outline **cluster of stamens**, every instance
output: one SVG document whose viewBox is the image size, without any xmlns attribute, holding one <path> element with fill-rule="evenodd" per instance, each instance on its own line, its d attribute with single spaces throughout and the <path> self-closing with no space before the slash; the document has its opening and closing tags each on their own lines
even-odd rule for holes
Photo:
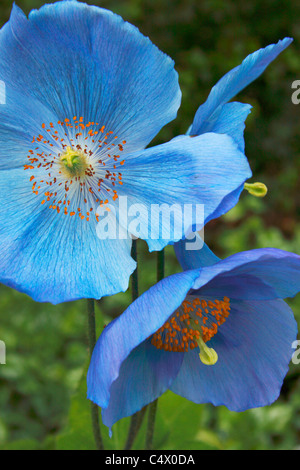
<svg viewBox="0 0 300 470">
<path fill-rule="evenodd" d="M 226 320 L 230 313 L 230 300 L 227 296 L 220 300 L 208 301 L 193 297 L 185 299 L 181 306 L 165 324 L 152 336 L 151 343 L 158 349 L 164 349 L 165 351 L 182 352 L 186 352 L 190 349 L 192 350 L 204 343 L 208 342 L 211 338 L 217 334 L 219 328 Z"/>
<path fill-rule="evenodd" d="M 120 155 L 127 141 L 119 141 L 118 136 L 114 136 L 112 131 L 106 132 L 105 127 L 96 122 L 89 122 L 85 124 L 81 116 L 78 120 L 75 115 L 72 122 L 68 119 L 58 122 L 58 131 L 51 122 L 48 126 L 42 124 L 42 133 L 34 137 L 31 143 L 36 145 L 28 153 L 29 164 L 24 165 L 24 170 L 29 170 L 33 173 L 30 178 L 33 193 L 37 195 L 44 194 L 40 204 L 47 204 L 49 208 L 55 211 L 72 217 L 77 213 L 81 219 L 89 221 L 92 214 L 99 220 L 95 210 L 98 205 L 102 206 L 118 199 L 117 185 L 123 185 L 121 168 L 125 161 Z"/>
</svg>

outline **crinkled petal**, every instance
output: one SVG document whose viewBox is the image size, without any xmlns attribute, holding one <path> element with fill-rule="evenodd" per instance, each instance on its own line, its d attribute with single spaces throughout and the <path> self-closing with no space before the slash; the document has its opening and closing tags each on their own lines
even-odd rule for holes
<svg viewBox="0 0 300 470">
<path fill-rule="evenodd" d="M 84 122 L 97 121 L 109 131 L 127 141 L 126 151 L 134 151 L 144 148 L 165 124 L 176 117 L 181 98 L 177 74 L 174 69 L 174 62 L 156 47 L 133 26 L 117 15 L 107 10 L 77 2 L 64 2 L 44 5 L 41 9 L 32 11 L 27 18 L 19 7 L 14 5 L 10 20 L 0 31 L 0 60 L 1 78 L 6 84 L 6 89 L 8 99 L 18 92 L 22 94 L 22 115 L 18 114 L 19 104 L 15 103 L 15 118 L 18 122 L 17 127 L 26 128 L 26 121 L 29 120 L 28 131 L 33 138 L 30 121 L 35 118 L 37 127 L 47 120 L 50 115 L 55 115 L 57 120 L 71 119 L 75 116 L 83 116 Z M 15 167 L 19 164 L 19 156 L 12 153 L 6 157 L 13 163 L 16 157 Z M 31 113 L 33 100 L 36 104 L 36 112 Z M 0 111 L 6 114 L 5 108 Z"/>
<path fill-rule="evenodd" d="M 1 248 L 0 271 L 0 282 L 5 284 L 29 295 L 36 301 L 57 303 L 82 298 L 99 298 L 105 295 L 111 295 L 127 289 L 130 276 L 136 265 L 130 255 L 131 245 L 131 239 L 100 240 L 96 233 L 96 221 L 83 221 L 78 217 L 71 217 L 62 213 L 58 213 L 41 204 L 42 195 L 36 196 L 31 190 L 31 184 L 24 169 L 0 171 L 0 204 L 3 209 L 0 214 L 0 242 Z"/>
<path fill-rule="evenodd" d="M 164 279 L 146 292 L 130 305 L 122 315 L 113 321 L 105 328 L 98 341 L 93 353 L 87 377 L 88 389 L 88 398 L 103 408 L 108 408 L 114 383 L 119 378 L 122 365 L 136 348 L 159 329 L 167 319 L 179 306 L 185 298 L 199 273 L 195 271 L 177 274 Z M 139 362 L 141 358 L 139 351 L 132 355 L 134 360 Z M 149 362 L 159 359 L 160 355 L 153 352 Z M 131 369 L 128 380 L 132 380 L 135 371 Z M 127 380 L 123 373 L 120 379 L 120 384 Z M 151 399 L 150 395 L 145 396 L 140 399 L 145 400 Z M 154 373 L 160 375 L 163 369 L 159 369 Z M 127 373 L 128 369 L 125 364 L 123 370 Z M 162 390 L 160 383 L 157 390 Z"/>
<path fill-rule="evenodd" d="M 122 418 L 132 415 L 163 394 L 168 389 L 178 373 L 180 369 L 184 355 L 183 353 L 172 353 L 156 349 L 148 339 L 130 353 L 126 360 L 122 364 L 119 377 L 111 386 L 109 405 L 102 410 L 102 419 L 104 424 L 110 428 L 116 422 Z"/>
<path fill-rule="evenodd" d="M 233 411 L 242 411 L 253 408 L 269 405 L 277 399 L 293 353 L 292 344 L 297 334 L 297 326 L 291 310 L 285 302 L 281 300 L 271 301 L 249 301 L 235 302 L 228 319 L 220 328 L 217 335 L 207 344 L 216 350 L 219 358 L 215 366 L 206 366 L 200 361 L 197 353 L 198 349 L 185 354 L 184 360 L 180 371 L 170 388 L 173 392 L 197 403 L 211 403 L 216 406 L 223 405 Z"/>
<path fill-rule="evenodd" d="M 218 119 L 219 114 L 222 110 L 222 106 L 230 100 L 253 81 L 261 75 L 269 64 L 287 47 L 291 44 L 292 38 L 285 38 L 276 44 L 272 44 L 247 56 L 241 64 L 233 69 L 224 76 L 219 81 L 212 89 L 205 103 L 200 106 L 195 116 L 191 131 L 191 135 L 198 135 L 210 131 L 212 123 Z"/>
<path fill-rule="evenodd" d="M 237 299 L 249 298 L 251 294 L 251 286 L 264 285 L 268 287 L 268 299 L 294 297 L 300 291 L 300 256 L 296 254 L 272 248 L 264 248 L 238 253 L 231 256 L 211 266 L 202 269 L 199 278 L 193 287 L 201 292 L 208 292 L 208 290 L 218 296 L 229 296 L 228 292 L 230 288 L 230 296 Z M 260 294 L 259 289 L 252 289 L 253 295 Z M 244 286 L 242 290 L 242 282 Z"/>
<path fill-rule="evenodd" d="M 245 146 L 244 137 L 245 121 L 251 110 L 251 106 L 250 105 L 237 102 L 228 103 L 223 106 L 222 107 L 219 114 L 215 120 L 211 122 L 211 124 L 207 130 L 207 132 L 211 132 L 230 135 L 237 144 L 240 151 L 244 152 Z"/>
<path fill-rule="evenodd" d="M 204 293 L 209 297 L 216 299 L 221 299 L 224 297 L 228 297 L 232 300 L 242 299 L 245 300 L 268 300 L 278 298 L 278 296 L 275 290 L 263 280 L 247 272 L 237 275 L 236 276 L 233 271 L 232 275 L 221 275 L 216 277 L 202 288 L 196 291 L 197 295 L 202 297 Z"/>
<path fill-rule="evenodd" d="M 206 243 L 204 243 L 200 235 L 196 231 L 194 240 L 182 240 L 174 244 L 174 248 L 177 258 L 180 263 L 182 268 L 184 271 L 193 269 L 197 269 L 201 267 L 210 266 L 216 263 L 221 260 L 209 249 Z M 200 249 L 187 249 L 190 243 L 192 247 L 199 244 Z"/>
<path fill-rule="evenodd" d="M 161 249 L 171 241 L 177 241 L 192 230 L 199 230 L 206 222 L 212 218 L 212 214 L 217 211 L 224 198 L 241 186 L 251 173 L 246 157 L 240 152 L 232 139 L 228 136 L 209 133 L 198 137 L 180 136 L 165 144 L 150 148 L 140 153 L 135 153 L 127 156 L 122 172 L 122 179 L 123 185 L 118 191 L 118 195 L 128 195 L 128 205 L 135 215 L 135 205 L 141 204 L 144 209 L 139 211 L 140 223 L 136 231 L 129 217 L 127 229 L 132 233 L 140 238 L 146 239 L 151 251 Z M 204 206 L 204 219 L 191 224 L 183 224 L 185 205 Z M 171 226 L 174 230 L 170 230 L 170 219 L 164 216 L 164 225 L 158 215 L 164 204 L 174 208 L 174 218 L 171 222 Z M 227 210 L 233 206 L 227 205 Z"/>
<path fill-rule="evenodd" d="M 226 213 L 238 203 L 241 194 L 244 189 L 244 183 L 243 183 L 236 189 L 224 197 L 222 201 L 217 208 L 211 215 L 209 220 L 212 220 L 220 217 Z"/>
<path fill-rule="evenodd" d="M 56 116 L 42 103 L 33 97 L 29 100 L 27 95 L 21 90 L 11 89 L 8 83 L 6 86 L 6 100 L 5 105 L 0 105 L 0 171 L 4 169 L 19 168 L 24 166 L 28 161 L 28 151 L 32 148 L 33 137 L 37 135 L 42 128 L 41 125 L 44 121 L 48 123 L 57 121 Z"/>
<path fill-rule="evenodd" d="M 222 106 L 217 114 L 213 116 L 209 124 L 207 122 L 206 132 L 211 132 L 230 135 L 237 144 L 240 151 L 244 153 L 245 146 L 244 137 L 245 121 L 251 110 L 251 105 L 235 102 L 233 103 L 228 103 Z M 241 194 L 244 188 L 244 183 L 236 189 L 224 197 L 222 202 L 211 216 L 209 220 L 217 218 L 221 216 L 227 212 L 238 203 Z M 187 133 L 190 135 L 192 131 L 192 125 Z"/>
</svg>

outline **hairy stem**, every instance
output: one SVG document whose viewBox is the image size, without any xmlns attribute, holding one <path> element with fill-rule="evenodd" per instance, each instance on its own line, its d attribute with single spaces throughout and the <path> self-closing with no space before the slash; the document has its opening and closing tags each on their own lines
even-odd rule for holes
<svg viewBox="0 0 300 470">
<path fill-rule="evenodd" d="M 88 325 L 88 330 L 89 348 L 90 356 L 91 358 L 96 342 L 96 332 L 95 309 L 95 304 L 93 299 L 87 299 Z M 97 450 L 104 450 L 99 421 L 99 410 L 96 404 L 91 402 L 91 408 L 92 426 L 96 447 Z"/>
<path fill-rule="evenodd" d="M 130 425 L 124 450 L 130 450 L 133 444 L 141 425 L 143 420 L 144 414 L 143 410 L 142 410 L 132 415 Z M 137 240 L 133 240 L 132 245 L 131 255 L 133 259 L 137 262 L 137 266 L 136 269 L 132 275 L 131 281 L 132 297 L 132 303 L 138 298 L 139 294 L 138 279 L 138 251 Z"/>
<path fill-rule="evenodd" d="M 132 258 L 137 262 L 137 266 L 135 271 L 133 272 L 131 280 L 132 292 L 132 302 L 133 302 L 138 298 L 139 294 L 138 275 L 138 251 L 137 240 L 133 240 L 131 254 Z"/>
<path fill-rule="evenodd" d="M 149 405 L 148 420 L 146 437 L 145 450 L 153 450 L 153 442 L 155 425 L 156 415 L 157 411 L 158 399 L 157 399 Z M 157 253 L 157 282 L 161 281 L 164 277 L 165 273 L 165 257 L 164 250 Z"/>
<path fill-rule="evenodd" d="M 158 399 L 157 399 L 149 405 L 148 406 L 149 411 L 148 414 L 148 419 L 146 437 L 145 450 L 152 450 L 153 448 L 153 441 L 155 424 L 156 416 L 157 409 Z"/>
<path fill-rule="evenodd" d="M 125 450 L 130 450 L 132 447 L 134 443 L 136 437 L 141 427 L 146 413 L 147 407 L 144 407 L 143 409 L 136 413 L 132 416 L 129 430 L 126 443 L 124 449 Z"/>
<path fill-rule="evenodd" d="M 164 277 L 165 273 L 165 255 L 164 250 L 161 250 L 163 251 L 157 252 L 157 282 L 161 281 Z"/>
</svg>

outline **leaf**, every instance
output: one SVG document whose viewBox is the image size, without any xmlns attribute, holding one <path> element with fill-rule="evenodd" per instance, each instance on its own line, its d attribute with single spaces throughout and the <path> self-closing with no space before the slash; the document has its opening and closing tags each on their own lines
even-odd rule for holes
<svg viewBox="0 0 300 470">
<path fill-rule="evenodd" d="M 18 440 L 7 443 L 3 446 L 0 447 L 1 450 L 38 450 L 41 448 L 41 444 L 37 441 L 32 439 L 21 439 L 23 440 Z"/>
<path fill-rule="evenodd" d="M 72 399 L 68 418 L 68 422 L 63 432 L 56 437 L 56 450 L 95 450 L 96 448 L 92 429 L 91 410 L 91 401 L 86 398 L 87 394 L 86 373 L 87 368 L 85 368 L 77 390 Z M 122 449 L 126 440 L 128 427 L 129 423 L 129 419 L 125 419 L 121 421 L 114 426 L 112 438 L 109 437 L 108 428 L 102 424 L 99 412 L 99 418 L 102 437 L 105 449 L 118 450 Z"/>
<path fill-rule="evenodd" d="M 189 401 L 169 391 L 160 398 L 158 404 L 157 418 L 155 427 L 154 444 L 154 449 L 169 450 L 175 449 L 178 450 L 217 449 L 222 447 L 216 435 L 211 431 L 208 433 L 207 429 L 202 430 L 206 425 L 206 417 L 204 411 L 204 407 Z"/>
</svg>

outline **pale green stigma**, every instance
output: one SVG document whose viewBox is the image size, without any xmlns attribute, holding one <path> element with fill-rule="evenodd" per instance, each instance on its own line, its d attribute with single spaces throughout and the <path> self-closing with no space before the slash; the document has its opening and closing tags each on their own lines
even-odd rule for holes
<svg viewBox="0 0 300 470">
<path fill-rule="evenodd" d="M 80 176 L 84 174 L 87 167 L 87 163 L 86 158 L 84 154 L 78 151 L 74 151 L 71 147 L 67 147 L 66 151 L 60 158 L 61 166 L 65 173 L 69 176 Z"/>
<path fill-rule="evenodd" d="M 216 364 L 218 360 L 218 355 L 216 351 L 212 348 L 209 348 L 205 343 L 201 337 L 200 335 L 196 340 L 200 350 L 199 357 L 202 363 L 209 366 L 212 365 Z"/>
<path fill-rule="evenodd" d="M 268 190 L 267 186 L 264 183 L 258 182 L 250 184 L 251 183 L 245 183 L 244 185 L 244 189 L 248 191 L 249 193 L 250 194 L 256 197 L 265 197 L 268 191 Z"/>
<path fill-rule="evenodd" d="M 194 328 L 197 331 L 199 331 L 199 335 L 195 336 L 194 340 L 197 344 L 200 350 L 199 357 L 202 363 L 209 366 L 214 365 L 217 363 L 218 359 L 218 355 L 216 351 L 212 348 L 209 348 L 206 344 L 201 334 L 200 330 L 198 326 L 193 319 L 190 319 L 189 322 L 190 327 Z"/>
</svg>

